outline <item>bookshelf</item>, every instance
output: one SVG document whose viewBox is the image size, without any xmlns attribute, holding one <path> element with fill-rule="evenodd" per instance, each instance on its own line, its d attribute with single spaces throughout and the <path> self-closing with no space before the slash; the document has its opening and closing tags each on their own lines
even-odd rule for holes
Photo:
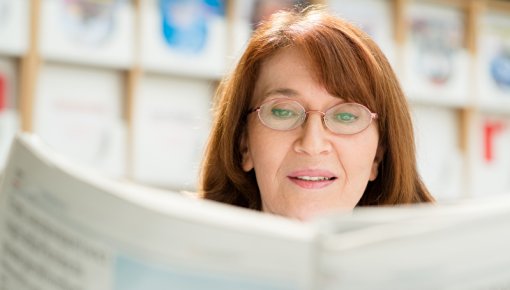
<svg viewBox="0 0 510 290">
<path fill-rule="evenodd" d="M 211 121 L 210 106 L 217 83 L 232 67 L 242 50 L 251 32 L 254 0 L 209 1 L 208 7 L 186 5 L 170 8 L 171 1 L 146 0 L 90 1 L 89 11 L 90 15 L 72 14 L 62 0 L 21 0 L 17 1 L 0 1 L 0 11 L 8 11 L 10 17 L 0 23 L 0 72 L 4 80 L 4 112 L 0 117 L 0 136 L 6 136 L 18 130 L 36 132 L 62 151 L 83 163 L 112 176 L 126 178 L 136 182 L 179 190 L 195 188 L 200 158 Z M 366 30 L 379 44 L 396 70 L 410 103 L 416 128 L 418 159 L 421 173 L 434 194 L 441 200 L 510 192 L 509 177 L 510 157 L 507 152 L 510 145 L 510 83 L 508 71 L 510 63 L 510 2 L 490 0 L 365 0 L 354 1 L 336 0 L 315 0 L 313 4 L 322 4 Z M 93 137 L 81 140 L 72 128 L 79 128 Z M 433 50 L 426 47 L 438 37 L 446 37 Z M 85 16 L 96 20 L 87 26 L 82 22 Z M 182 40 L 184 35 L 196 35 L 193 39 Z M 6 145 L 0 145 L 0 155 L 5 151 Z M 2 8 L 4 2 L 13 7 Z M 444 50 L 450 55 L 445 59 Z"/>
</svg>

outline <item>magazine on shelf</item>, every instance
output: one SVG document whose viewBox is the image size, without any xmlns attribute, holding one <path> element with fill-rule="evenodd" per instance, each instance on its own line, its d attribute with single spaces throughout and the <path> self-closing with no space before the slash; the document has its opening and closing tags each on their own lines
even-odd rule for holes
<svg viewBox="0 0 510 290">
<path fill-rule="evenodd" d="M 503 198 L 473 202 L 468 201 L 437 205 L 371 208 L 333 214 L 306 223 L 190 197 L 179 193 L 157 190 L 103 177 L 85 168 L 79 168 L 50 150 L 33 135 L 19 134 L 13 143 L 0 192 L 0 288 L 49 290 L 66 289 L 140 289 L 149 290 L 172 289 L 258 289 L 452 289 L 501 289 L 510 286 L 510 254 L 507 249 L 510 242 L 510 198 Z"/>
</svg>

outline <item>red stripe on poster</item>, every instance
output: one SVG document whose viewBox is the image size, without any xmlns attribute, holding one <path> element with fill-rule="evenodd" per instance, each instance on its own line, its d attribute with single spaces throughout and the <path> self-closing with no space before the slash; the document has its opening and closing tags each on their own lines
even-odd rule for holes
<svg viewBox="0 0 510 290">
<path fill-rule="evenodd" d="M 6 79 L 4 75 L 0 73 L 0 112 L 4 110 L 6 108 L 7 98 L 7 84 Z"/>
<path fill-rule="evenodd" d="M 484 158 L 486 162 L 491 162 L 494 158 L 494 140 L 496 136 L 496 134 L 501 132 L 504 128 L 504 126 L 503 122 L 493 121 L 495 122 L 486 121 L 484 125 Z"/>
</svg>

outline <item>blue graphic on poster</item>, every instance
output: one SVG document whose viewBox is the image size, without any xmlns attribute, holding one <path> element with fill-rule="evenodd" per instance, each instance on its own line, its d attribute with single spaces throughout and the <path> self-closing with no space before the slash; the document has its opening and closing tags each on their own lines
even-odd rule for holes
<svg viewBox="0 0 510 290">
<path fill-rule="evenodd" d="M 201 290 L 205 289 L 212 290 L 236 290 L 240 289 L 247 290 L 291 290 L 297 288 L 287 283 L 277 283 L 251 278 L 245 278 L 238 275 L 224 275 L 209 273 L 199 272 L 181 267 L 179 269 L 158 264 L 147 263 L 143 261 L 122 255 L 120 255 L 115 260 L 114 290 L 137 290 L 141 289 L 162 290 L 170 289 Z"/>
<path fill-rule="evenodd" d="M 63 0 L 61 3 L 61 14 L 62 28 L 68 37 L 77 43 L 89 46 L 99 46 L 105 43 L 111 36 L 115 28 L 115 10 L 118 0 L 105 0 L 101 1 L 93 0 Z"/>
<path fill-rule="evenodd" d="M 159 0 L 159 8 L 161 15 L 162 32 L 165 43 L 171 48 L 179 52 L 193 54 L 198 54 L 202 52 L 208 40 L 211 37 L 210 32 L 209 23 L 213 17 L 223 17 L 225 12 L 224 0 Z"/>
<path fill-rule="evenodd" d="M 416 58 L 418 72 L 433 84 L 439 85 L 443 85 L 449 81 L 453 76 L 455 72 L 454 67 L 454 60 L 455 52 L 461 47 L 460 34 L 454 26 L 445 22 L 437 20 L 430 20 L 421 19 L 413 21 L 412 27 L 412 39 L 416 47 L 418 54 Z"/>
<path fill-rule="evenodd" d="M 492 78 L 496 84 L 499 88 L 505 91 L 510 92 L 510 45 L 502 48 L 498 54 L 491 60 L 490 65 L 490 74 Z"/>
</svg>

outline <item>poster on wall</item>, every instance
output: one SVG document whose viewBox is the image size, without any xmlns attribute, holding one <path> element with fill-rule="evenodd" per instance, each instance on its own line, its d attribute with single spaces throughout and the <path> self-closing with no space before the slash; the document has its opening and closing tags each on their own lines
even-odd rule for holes
<svg viewBox="0 0 510 290">
<path fill-rule="evenodd" d="M 471 181 L 472 179 L 472 194 L 476 197 L 487 197 L 498 194 L 510 194 L 510 117 L 502 115 L 498 117 L 492 113 L 485 113 L 477 118 L 472 141 L 473 146 L 471 154 L 472 163 Z"/>
<path fill-rule="evenodd" d="M 14 61 L 7 58 L 0 58 L 0 173 L 6 164 L 7 157 L 11 143 L 16 133 L 19 129 L 19 115 L 16 109 L 16 87 L 17 83 L 16 76 L 16 71 Z"/>
<path fill-rule="evenodd" d="M 465 161 L 464 160 L 458 146 L 458 128 L 459 124 L 456 111 L 450 109 L 437 106 L 416 105 L 412 107 L 413 124 L 415 131 L 418 170 L 424 182 L 434 197 L 439 201 L 444 201 L 453 200 L 466 197 L 465 186 L 465 177 L 463 171 Z"/>
<path fill-rule="evenodd" d="M 470 92 L 469 71 L 469 54 L 463 46 L 465 35 L 463 11 L 457 8 L 443 5 L 412 2 L 407 9 L 408 35 L 404 48 L 404 66 L 401 76 L 405 91 L 409 97 L 442 104 L 462 105 L 466 103 Z"/>
<path fill-rule="evenodd" d="M 397 69 L 395 59 L 395 52 L 393 26 L 393 17 L 391 9 L 391 1 L 387 0 L 360 0 L 356 1 L 344 0 L 331 0 L 327 2 L 329 7 L 335 14 L 360 28 L 368 34 L 379 46 L 395 69 Z"/>
<path fill-rule="evenodd" d="M 29 0 L 0 0 L 0 54 L 19 55 L 23 54 L 27 49 L 29 32 L 28 34 L 29 20 Z"/>
<path fill-rule="evenodd" d="M 237 61 L 245 48 L 253 30 L 261 23 L 269 18 L 274 13 L 280 10 L 286 10 L 291 9 L 294 7 L 305 7 L 311 3 L 307 0 L 234 0 L 228 5 L 233 5 L 232 30 L 231 40 L 232 44 L 228 53 L 230 61 Z"/>
<path fill-rule="evenodd" d="M 225 12 L 225 5 L 223 0 L 147 0 L 142 3 L 142 26 L 141 30 L 142 58 L 142 64 L 146 69 L 151 71 L 166 72 L 210 78 L 218 78 L 224 73 L 225 69 L 227 38 L 227 26 Z"/>
<path fill-rule="evenodd" d="M 125 126 L 121 117 L 122 101 L 122 82 L 121 77 L 117 72 L 107 70 L 76 68 L 68 66 L 50 64 L 42 66 L 37 85 L 37 90 L 34 105 L 34 117 L 33 122 L 34 132 L 46 143 L 62 154 L 83 165 L 97 170 L 109 176 L 118 177 L 125 175 L 126 149 L 126 134 Z"/>
<path fill-rule="evenodd" d="M 211 116 L 210 109 L 213 87 L 209 82 L 178 78 L 171 78 L 152 75 L 145 75 L 141 81 L 135 107 L 133 126 L 133 157 L 134 179 L 142 183 L 177 190 L 196 190 L 199 166 L 203 155 L 204 145 L 210 130 Z"/>
<path fill-rule="evenodd" d="M 41 2 L 41 26 L 40 30 L 41 52 L 44 58 L 73 62 L 97 64 L 102 66 L 117 67 L 123 68 L 128 67 L 133 63 L 134 19 L 134 9 L 130 0 L 106 0 L 102 1 L 92 0 L 46 0 Z"/>
<path fill-rule="evenodd" d="M 478 73 L 479 87 L 478 95 L 480 103 L 496 106 L 503 104 L 510 107 L 510 14 L 505 14 L 494 12 L 489 12 L 482 16 L 478 44 Z"/>
</svg>

